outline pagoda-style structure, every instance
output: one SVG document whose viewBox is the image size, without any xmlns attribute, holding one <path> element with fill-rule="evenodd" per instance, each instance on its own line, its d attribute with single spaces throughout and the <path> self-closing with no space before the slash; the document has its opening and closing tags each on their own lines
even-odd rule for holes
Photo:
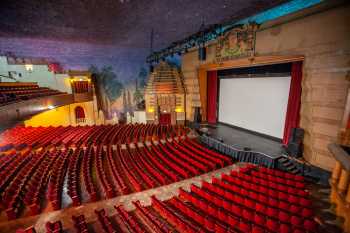
<svg viewBox="0 0 350 233">
<path fill-rule="evenodd" d="M 158 66 L 155 67 L 153 72 L 150 74 L 145 92 L 146 110 L 146 114 L 147 122 L 152 123 L 157 123 L 166 125 L 169 124 L 184 124 L 186 119 L 185 114 L 185 102 L 186 94 L 181 73 L 176 66 L 171 65 L 165 62 L 161 62 Z"/>
</svg>

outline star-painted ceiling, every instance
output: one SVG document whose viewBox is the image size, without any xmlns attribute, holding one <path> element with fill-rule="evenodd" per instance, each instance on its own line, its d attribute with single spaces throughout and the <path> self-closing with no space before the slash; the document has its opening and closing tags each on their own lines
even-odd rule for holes
<svg viewBox="0 0 350 233">
<path fill-rule="evenodd" d="M 182 39 L 189 35 L 198 31 L 202 23 L 207 25 L 242 19 L 285 2 L 285 0 L 14 0 L 2 0 L 0 4 L 0 53 L 11 52 L 20 56 L 48 57 L 56 60 L 69 67 L 85 68 L 91 64 L 101 65 L 111 65 L 118 74 L 127 78 L 143 64 L 149 52 L 151 30 L 154 29 L 154 49 L 160 49 L 167 46 L 174 41 Z"/>
</svg>

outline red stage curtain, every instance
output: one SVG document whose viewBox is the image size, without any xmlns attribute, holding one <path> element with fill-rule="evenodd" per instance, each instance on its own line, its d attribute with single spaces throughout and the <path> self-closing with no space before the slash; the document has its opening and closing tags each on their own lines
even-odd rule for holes
<svg viewBox="0 0 350 233">
<path fill-rule="evenodd" d="M 218 79 L 217 75 L 217 71 L 209 71 L 207 75 L 207 119 L 208 123 L 216 124 L 215 123 L 217 122 L 217 93 L 218 89 L 217 84 Z"/>
<path fill-rule="evenodd" d="M 286 116 L 284 133 L 283 140 L 283 144 L 286 145 L 288 144 L 291 130 L 292 128 L 299 127 L 300 109 L 301 102 L 302 82 L 302 62 L 294 62 L 293 64 L 292 62 L 291 80 L 289 96 Z"/>
<path fill-rule="evenodd" d="M 75 113 L 76 119 L 84 119 L 85 117 L 85 113 L 83 108 L 79 106 L 78 105 L 75 109 Z"/>
</svg>

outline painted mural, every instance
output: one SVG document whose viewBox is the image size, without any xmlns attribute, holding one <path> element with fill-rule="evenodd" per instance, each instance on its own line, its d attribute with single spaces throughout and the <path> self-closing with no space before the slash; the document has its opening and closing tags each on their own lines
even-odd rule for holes
<svg viewBox="0 0 350 233">
<path fill-rule="evenodd" d="M 137 73 L 136 71 L 133 78 L 127 80 L 123 80 L 117 75 L 112 66 L 103 66 L 101 69 L 94 65 L 91 65 L 89 69 L 95 79 L 97 96 L 105 95 L 108 99 L 108 104 L 111 106 L 107 106 L 103 103 L 99 103 L 102 109 L 110 108 L 110 114 L 106 114 L 107 117 L 111 117 L 114 115 L 116 115 L 120 122 L 126 121 L 127 114 L 133 117 L 135 111 L 145 111 L 144 90 L 147 81 L 148 71 L 142 66 Z"/>
<path fill-rule="evenodd" d="M 221 62 L 227 60 L 231 60 L 238 57 L 246 57 L 254 55 L 255 43 L 255 33 L 259 26 L 258 24 L 250 22 L 249 24 L 240 25 L 229 31 L 220 37 L 219 36 L 218 42 L 216 46 L 216 58 L 217 62 Z"/>
<path fill-rule="evenodd" d="M 135 111 L 145 111 L 145 87 L 146 87 L 149 75 L 149 69 L 142 65 L 137 71 L 136 69 L 133 76 L 127 79 L 122 79 L 114 70 L 112 66 L 104 66 L 100 69 L 95 65 L 90 65 L 89 71 L 95 76 L 98 86 L 97 90 L 99 95 L 106 95 L 110 104 L 110 115 L 105 112 L 105 116 L 110 118 L 116 115 L 120 123 L 127 121 L 127 115 L 133 117 Z M 180 68 L 181 66 L 181 56 L 174 55 L 165 58 L 166 62 Z M 108 107 L 106 106 L 101 108 L 104 109 Z"/>
</svg>

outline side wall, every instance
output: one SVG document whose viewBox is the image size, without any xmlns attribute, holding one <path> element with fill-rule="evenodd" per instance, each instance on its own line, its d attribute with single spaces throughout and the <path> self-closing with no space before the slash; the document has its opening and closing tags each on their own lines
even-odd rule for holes
<svg viewBox="0 0 350 233">
<path fill-rule="evenodd" d="M 327 149 L 329 142 L 336 141 L 339 132 L 344 111 L 349 84 L 346 78 L 350 71 L 350 28 L 350 7 L 347 5 L 322 12 L 265 29 L 257 32 L 256 45 L 256 55 L 305 55 L 303 74 L 301 116 L 301 127 L 305 129 L 306 134 L 304 141 L 305 148 L 304 155 L 305 159 L 317 166 L 330 170 L 334 165 L 334 161 Z M 185 54 L 182 61 L 182 69 L 185 79 L 185 83 L 188 93 L 187 104 L 188 120 L 193 120 L 193 107 L 201 105 L 198 82 L 198 65 L 205 63 L 213 63 L 215 54 L 215 46 L 211 45 L 207 50 L 207 60 L 203 62 L 199 61 L 197 50 Z"/>
<path fill-rule="evenodd" d="M 60 107 L 50 110 L 44 112 L 34 116 L 30 119 L 24 122 L 25 126 L 31 126 L 35 127 L 42 126 L 69 126 L 69 125 L 73 126 L 77 126 L 75 115 L 75 107 L 80 106 L 84 109 L 85 114 L 86 118 L 86 123 L 81 123 L 78 125 L 88 125 L 101 124 L 105 123 L 98 119 L 98 115 L 93 105 L 93 101 L 88 102 L 76 103 Z"/>
</svg>

